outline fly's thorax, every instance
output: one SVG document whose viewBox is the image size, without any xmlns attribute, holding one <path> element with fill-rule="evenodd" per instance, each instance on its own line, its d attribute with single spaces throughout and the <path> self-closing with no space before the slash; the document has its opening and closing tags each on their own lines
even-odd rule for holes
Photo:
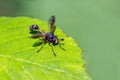
<svg viewBox="0 0 120 80">
<path fill-rule="evenodd" d="M 58 40 L 57 35 L 56 37 L 53 33 L 49 32 L 50 33 L 47 33 L 45 38 L 46 40 L 47 41 L 51 43 L 56 44 L 58 43 Z"/>
</svg>

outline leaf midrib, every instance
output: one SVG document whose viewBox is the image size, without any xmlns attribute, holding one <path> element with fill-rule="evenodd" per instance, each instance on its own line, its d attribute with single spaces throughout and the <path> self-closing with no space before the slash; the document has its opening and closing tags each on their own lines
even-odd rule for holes
<svg viewBox="0 0 120 80">
<path fill-rule="evenodd" d="M 0 57 L 4 58 L 13 59 L 13 60 L 22 62 L 34 65 L 40 67 L 46 68 L 50 70 L 52 70 L 58 72 L 66 73 L 68 76 L 73 77 L 77 79 L 81 79 L 79 77 L 73 76 L 73 75 L 68 73 L 68 72 L 61 70 L 55 69 L 51 67 L 46 66 L 38 63 L 32 62 L 28 60 L 17 58 L 9 56 L 1 55 L 0 56 Z"/>
</svg>

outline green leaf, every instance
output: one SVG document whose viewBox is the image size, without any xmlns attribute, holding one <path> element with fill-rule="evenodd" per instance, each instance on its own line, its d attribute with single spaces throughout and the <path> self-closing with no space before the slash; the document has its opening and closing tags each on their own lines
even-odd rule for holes
<svg viewBox="0 0 120 80">
<path fill-rule="evenodd" d="M 65 44 L 61 46 L 66 49 L 64 50 L 60 49 L 58 45 L 54 46 L 53 47 L 55 52 L 57 56 L 55 57 L 52 52 L 51 47 L 47 44 L 44 46 L 42 50 L 38 53 L 35 52 L 38 50 L 39 50 L 41 45 L 39 44 L 41 41 L 42 40 L 28 38 L 28 36 L 32 36 L 31 35 L 29 31 L 29 26 L 33 24 L 36 24 L 40 26 L 40 29 L 44 30 L 49 31 L 48 25 L 47 22 L 44 22 L 37 19 L 33 19 L 26 17 L 18 17 L 14 18 L 8 17 L 1 17 L 0 20 L 0 80 L 91 80 L 86 72 L 84 67 L 83 67 L 85 63 L 82 59 L 82 54 L 81 56 L 82 49 L 80 49 L 73 39 L 69 36 L 66 36 L 57 26 L 55 33 L 55 35 L 57 35 L 59 39 L 64 38 L 64 39 L 65 40 L 60 42 Z M 36 47 L 35 45 L 36 43 Z"/>
</svg>

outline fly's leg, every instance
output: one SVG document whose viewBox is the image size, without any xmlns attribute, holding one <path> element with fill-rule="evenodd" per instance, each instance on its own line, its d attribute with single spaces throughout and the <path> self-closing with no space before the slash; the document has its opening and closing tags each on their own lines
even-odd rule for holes
<svg viewBox="0 0 120 80">
<path fill-rule="evenodd" d="M 40 49 L 35 52 L 37 53 L 41 51 L 41 48 L 42 50 L 45 45 L 45 43 L 43 43 L 40 48 Z"/>
<path fill-rule="evenodd" d="M 57 44 L 59 45 L 59 49 L 60 48 L 65 51 L 65 49 L 60 46 L 63 45 L 62 43 Z"/>
<path fill-rule="evenodd" d="M 58 42 L 59 48 L 60 48 L 65 51 L 64 47 L 63 49 L 61 45 L 64 45 L 64 43 L 60 43 L 60 41 L 63 41 L 65 39 L 61 38 L 63 39 L 59 39 L 59 43 Z"/>
<path fill-rule="evenodd" d="M 53 47 L 49 42 L 49 45 L 51 48 L 54 55 L 55 57 L 56 55 L 53 49 Z"/>
</svg>

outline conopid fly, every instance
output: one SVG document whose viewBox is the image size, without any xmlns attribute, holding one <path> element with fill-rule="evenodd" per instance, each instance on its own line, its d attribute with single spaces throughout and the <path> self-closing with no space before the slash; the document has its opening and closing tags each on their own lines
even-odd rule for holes
<svg viewBox="0 0 120 80">
<path fill-rule="evenodd" d="M 58 39 L 58 38 L 55 34 L 54 36 L 55 24 L 54 26 L 55 22 L 55 16 L 51 16 L 49 20 L 49 26 L 50 30 L 51 31 L 47 32 L 43 30 L 39 30 L 41 29 L 37 26 L 39 25 L 31 25 L 29 29 L 30 29 L 31 33 L 32 31 L 36 31 L 36 33 L 35 33 L 31 36 L 29 37 L 31 38 L 35 38 L 33 39 L 38 38 L 42 39 L 42 40 L 44 44 L 47 43 L 48 43 L 51 48 L 54 55 L 55 56 L 56 56 L 55 51 L 54 53 L 53 46 L 51 44 L 55 45 L 59 45 L 59 46 L 62 50 L 66 50 L 64 49 L 60 46 L 60 40 L 64 40 L 62 39 Z M 38 52 L 42 49 L 44 45 L 40 46 L 42 47 L 36 52 Z"/>
</svg>

